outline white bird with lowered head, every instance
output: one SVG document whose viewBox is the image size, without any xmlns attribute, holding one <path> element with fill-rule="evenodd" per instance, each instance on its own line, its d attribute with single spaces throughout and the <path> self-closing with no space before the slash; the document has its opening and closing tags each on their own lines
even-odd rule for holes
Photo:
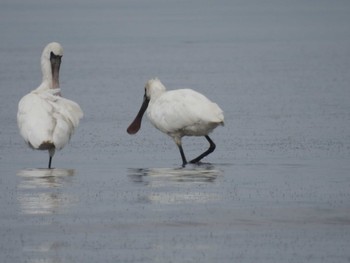
<svg viewBox="0 0 350 263">
<path fill-rule="evenodd" d="M 51 42 L 44 49 L 41 56 L 42 82 L 39 87 L 23 97 L 19 102 L 18 106 L 17 121 L 20 133 L 24 140 L 31 148 L 39 150 L 48 150 L 49 156 L 48 168 L 51 168 L 51 162 L 56 150 L 62 149 L 69 141 L 75 129 L 79 125 L 79 120 L 83 117 L 83 113 L 79 105 L 75 102 L 62 97 L 59 85 L 59 73 L 61 61 L 63 54 L 63 48 L 58 42 Z"/>
<path fill-rule="evenodd" d="M 138 132 L 140 128 L 143 115 L 147 109 L 147 115 L 152 124 L 159 130 L 173 138 L 179 149 L 184 167 L 188 163 L 183 150 L 181 140 L 183 136 L 204 136 L 210 145 L 207 151 L 190 161 L 190 163 L 197 163 L 203 158 L 214 151 L 216 146 L 208 135 L 211 132 L 219 125 L 224 125 L 224 117 L 223 112 L 217 104 L 212 102 L 203 95 L 191 89 L 182 89 L 167 91 L 159 79 L 155 78 L 150 80 L 146 83 L 144 97 L 142 105 L 137 115 L 134 120 L 127 129 L 128 134 L 134 134 Z"/>
</svg>

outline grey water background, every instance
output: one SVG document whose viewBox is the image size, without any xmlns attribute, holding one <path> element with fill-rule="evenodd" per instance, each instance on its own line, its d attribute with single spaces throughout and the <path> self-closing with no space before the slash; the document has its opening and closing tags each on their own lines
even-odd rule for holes
<svg viewBox="0 0 350 263">
<path fill-rule="evenodd" d="M 208 1 L 133 0 L 109 1 L 73 1 L 11 0 L 0 3 L 0 83 L 1 87 L 0 108 L 0 262 L 56 263 L 61 262 L 350 262 L 350 2 L 341 0 L 251 1 L 230 0 Z M 190 165 L 182 170 L 180 156 L 174 143 L 144 120 L 141 130 L 136 136 L 129 136 L 125 130 L 138 111 L 142 99 L 144 83 L 151 77 L 159 77 L 168 89 L 188 87 L 203 93 L 221 106 L 225 113 L 225 127 L 218 127 L 211 136 L 218 148 L 199 165 Z M 70 143 L 53 157 L 54 170 L 47 170 L 48 153 L 29 150 L 18 133 L 16 122 L 17 103 L 21 97 L 38 86 L 41 80 L 40 57 L 43 47 L 52 40 L 60 42 L 64 49 L 60 80 L 63 95 L 78 102 L 84 111 L 85 116 Z M 208 147 L 204 138 L 184 138 L 184 151 L 190 159 Z"/>
</svg>

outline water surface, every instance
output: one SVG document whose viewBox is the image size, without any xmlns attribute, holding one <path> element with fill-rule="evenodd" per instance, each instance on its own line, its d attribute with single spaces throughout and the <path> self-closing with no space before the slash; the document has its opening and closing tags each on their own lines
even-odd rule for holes
<svg viewBox="0 0 350 263">
<path fill-rule="evenodd" d="M 87 1 L 51 3 L 38 0 L 5 2 L 0 9 L 0 55 L 0 81 L 2 89 L 0 108 L 1 127 L 0 132 L 0 262 L 56 263 L 63 262 L 326 262 L 348 262 L 350 235 L 350 107 L 349 98 L 350 4 L 346 1 L 332 1 L 283 3 L 279 1 L 191 1 Z M 142 100 L 144 83 L 151 77 L 159 77 L 168 89 L 190 87 L 206 95 L 221 106 L 225 113 L 225 126 L 217 128 L 211 136 L 218 148 L 199 165 L 192 165 L 182 168 L 180 154 L 172 140 L 158 131 L 145 120 L 139 133 L 133 137 L 127 134 L 126 129 L 134 117 Z M 53 170 L 45 169 L 49 154 L 28 149 L 17 131 L 16 120 L 17 105 L 20 98 L 40 84 L 41 76 L 39 59 L 43 47 L 50 41 L 60 41 L 64 49 L 60 82 L 63 96 L 78 101 L 86 115 L 69 144 L 53 158 Z M 189 159 L 208 148 L 205 138 L 184 138 L 182 146 Z"/>
</svg>

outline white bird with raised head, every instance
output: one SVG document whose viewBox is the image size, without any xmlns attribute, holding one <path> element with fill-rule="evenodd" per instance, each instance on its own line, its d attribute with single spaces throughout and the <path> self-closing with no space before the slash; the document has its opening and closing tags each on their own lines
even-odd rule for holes
<svg viewBox="0 0 350 263">
<path fill-rule="evenodd" d="M 69 141 L 75 129 L 79 124 L 79 120 L 83 117 L 83 113 L 80 107 L 76 102 L 66 99 L 61 96 L 61 91 L 59 85 L 59 73 L 61 61 L 63 54 L 63 48 L 59 43 L 53 42 L 44 47 L 41 58 L 42 82 L 39 87 L 23 97 L 19 102 L 18 106 L 17 121 L 20 132 L 25 141 L 31 148 L 41 150 L 48 150 L 49 154 L 49 159 L 48 168 L 51 168 L 51 162 L 56 150 L 62 149 Z"/>
<path fill-rule="evenodd" d="M 184 167 L 188 163 L 183 150 L 181 140 L 183 136 L 204 136 L 210 145 L 207 151 L 190 161 L 190 163 L 197 163 L 203 158 L 214 151 L 216 146 L 208 135 L 211 132 L 219 125 L 224 125 L 224 117 L 223 112 L 217 104 L 212 102 L 203 95 L 191 89 L 182 89 L 167 91 L 158 78 L 150 80 L 146 83 L 144 97 L 142 105 L 137 115 L 134 120 L 127 129 L 128 134 L 134 134 L 138 132 L 141 126 L 142 117 L 146 110 L 149 119 L 155 127 L 164 133 L 172 137 L 179 149 Z"/>
</svg>

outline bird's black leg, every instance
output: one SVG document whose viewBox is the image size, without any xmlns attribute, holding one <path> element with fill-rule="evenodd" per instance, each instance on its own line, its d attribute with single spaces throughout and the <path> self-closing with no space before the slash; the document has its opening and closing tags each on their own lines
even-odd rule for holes
<svg viewBox="0 0 350 263">
<path fill-rule="evenodd" d="M 182 158 L 183 163 L 182 167 L 183 166 L 184 168 L 187 163 L 187 162 L 182 146 L 180 145 L 182 144 L 178 145 L 179 150 Z"/>
<path fill-rule="evenodd" d="M 214 151 L 216 147 L 215 143 L 212 141 L 208 135 L 205 136 L 205 137 L 208 141 L 210 145 L 207 151 L 206 151 L 194 159 L 189 162 L 191 163 L 198 163 L 200 160 Z"/>
<path fill-rule="evenodd" d="M 52 159 L 55 153 L 55 148 L 53 144 L 52 144 L 50 148 L 48 149 L 49 155 L 49 160 L 48 169 L 51 169 L 51 165 Z"/>
<path fill-rule="evenodd" d="M 49 159 L 48 169 L 51 169 L 52 156 L 50 156 Z"/>
</svg>

